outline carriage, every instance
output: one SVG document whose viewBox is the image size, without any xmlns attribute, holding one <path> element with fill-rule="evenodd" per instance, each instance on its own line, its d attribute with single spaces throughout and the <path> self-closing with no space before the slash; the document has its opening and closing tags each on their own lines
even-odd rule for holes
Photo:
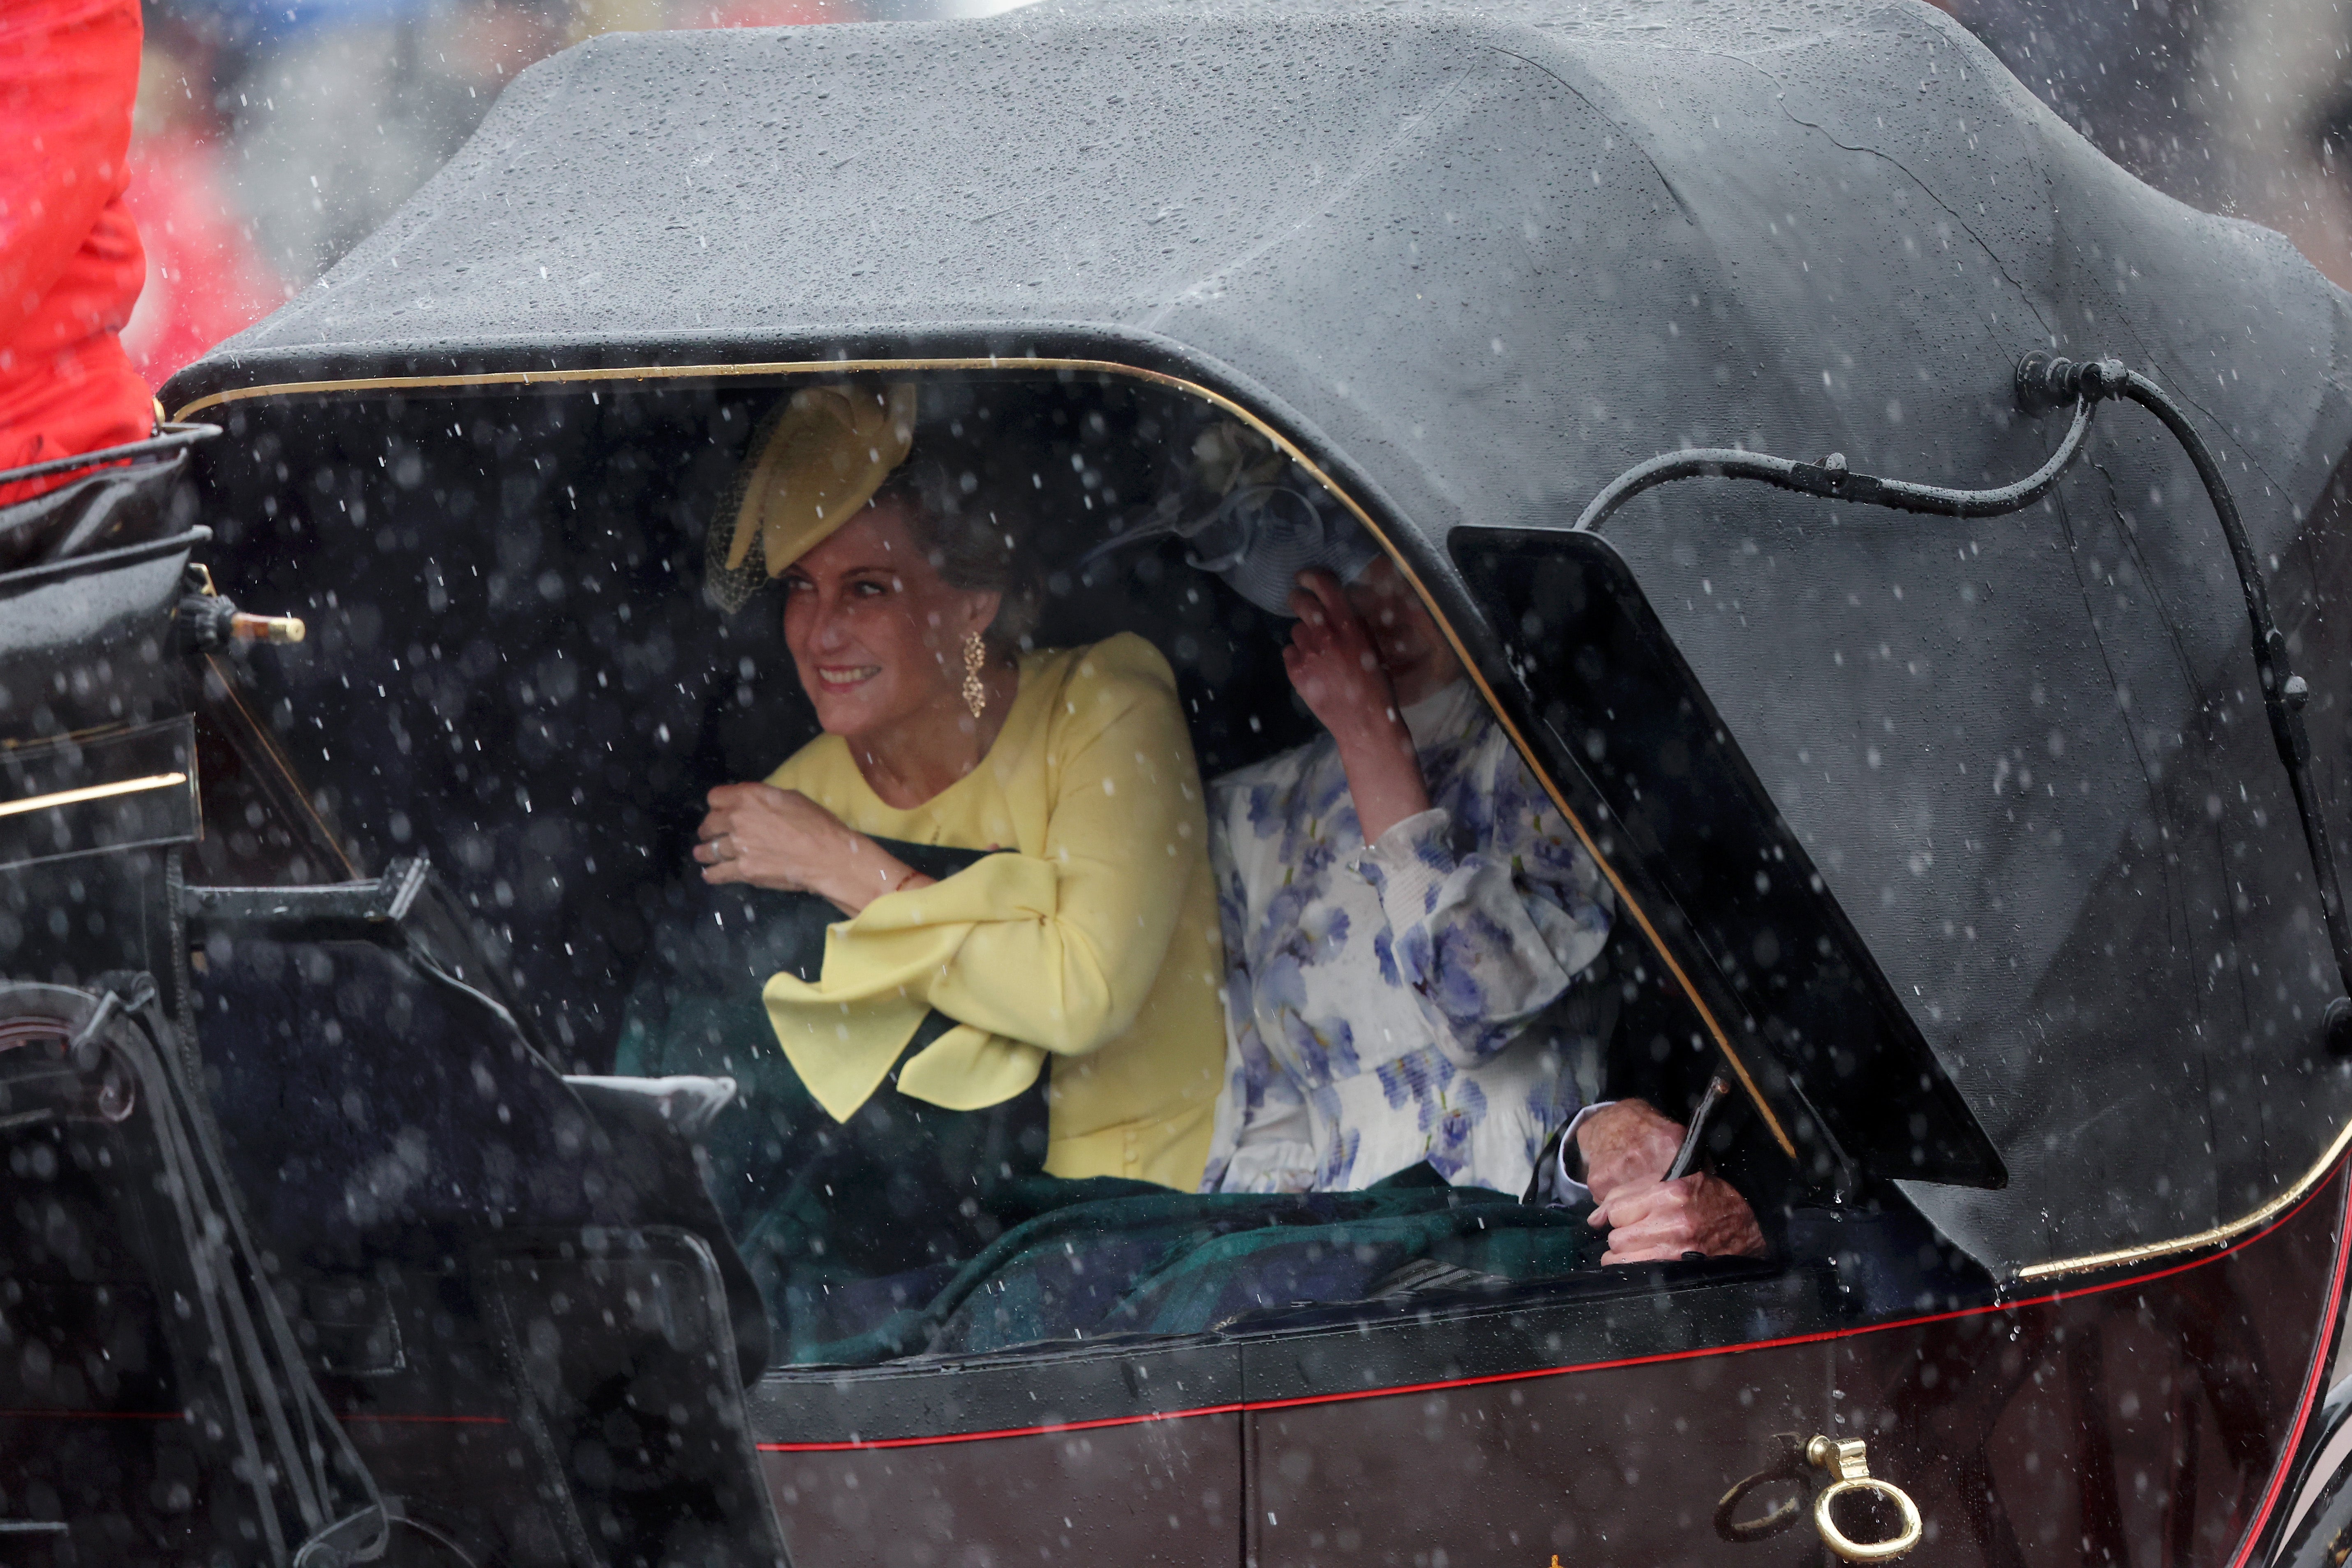
<svg viewBox="0 0 2352 1568">
<path fill-rule="evenodd" d="M 487 1563 L 1623 1562 L 2314 1563 L 2341 1557 L 2349 1403 L 2325 1398 L 2345 1301 L 2352 989 L 2332 840 L 2346 837 L 2347 300 L 2272 234 L 2184 209 L 2121 174 L 1925 5 L 1043 5 L 992 20 L 596 38 L 522 74 L 457 159 L 316 287 L 172 380 L 170 433 L 37 517 L 1 518 L 0 1133 L 9 1143 L 0 1537 L 53 1560 Z M 982 428 L 1031 483 L 1054 574 L 1041 640 L 1142 634 L 1174 667 L 1204 777 L 1301 740 L 1272 619 L 1223 594 L 1180 536 L 1106 552 L 1138 519 L 1181 511 L 1198 435 L 1237 425 L 1287 459 L 1288 482 L 1371 531 L 1439 618 L 1490 708 L 1604 871 L 1622 915 L 1601 965 L 1613 1013 L 1579 1079 L 1683 1113 L 1722 1079 L 1703 1155 L 1764 1217 L 1769 1256 L 1569 1269 L 1515 1194 L 1348 1195 L 1279 1237 L 1203 1226 L 1194 1199 L 1129 1193 L 1013 1215 L 986 1253 L 810 1328 L 764 1312 L 693 1163 L 730 1115 L 708 1078 L 616 1081 L 614 1041 L 645 973 L 714 910 L 680 871 L 703 786 L 763 773 L 814 731 L 772 615 L 715 616 L 702 591 L 710 516 L 766 410 L 795 387 L 875 376 L 919 384 L 927 417 Z"/>
</svg>

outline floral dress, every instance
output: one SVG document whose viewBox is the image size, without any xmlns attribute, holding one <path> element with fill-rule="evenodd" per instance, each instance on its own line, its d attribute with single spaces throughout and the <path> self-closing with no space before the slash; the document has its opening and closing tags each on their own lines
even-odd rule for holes
<svg viewBox="0 0 2352 1568">
<path fill-rule="evenodd" d="M 1579 1023 L 1571 987 L 1602 951 L 1613 907 L 1597 868 L 1465 680 L 1403 711 L 1433 805 L 1365 845 L 1337 748 L 1328 736 L 1213 783 L 1209 829 L 1226 948 L 1228 1064 L 1202 1191 L 1268 1193 L 1358 1189 L 1425 1160 L 1453 1184 L 1520 1193 L 1549 1133 L 1579 1110 L 1569 1049 Z"/>
</svg>

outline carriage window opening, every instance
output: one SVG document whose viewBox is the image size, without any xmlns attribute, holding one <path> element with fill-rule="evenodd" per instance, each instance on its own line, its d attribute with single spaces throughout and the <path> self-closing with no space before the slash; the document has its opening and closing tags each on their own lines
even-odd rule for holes
<svg viewBox="0 0 2352 1568">
<path fill-rule="evenodd" d="M 1693 1010 L 1400 571 L 1339 500 L 1258 433 L 1202 401 L 1106 378 L 1008 377 L 650 389 L 619 395 L 318 405 L 307 433 L 323 458 L 299 486 L 255 463 L 238 549 L 257 595 L 311 617 L 308 648 L 247 652 L 235 678 L 298 773 L 336 780 L 331 805 L 366 875 L 421 851 L 480 941 L 473 971 L 572 1089 L 499 1070 L 503 1106 L 560 1149 L 568 1094 L 593 1103 L 616 1080 L 730 1080 L 695 1117 L 708 1192 L 667 1191 L 742 1260 L 781 1363 L 866 1363 L 1119 1336 L 1270 1331 L 1313 1318 L 1696 1283 L 1778 1268 L 1784 1162 L 1743 1095 L 1719 1100 L 1685 1157 L 1683 1132 L 1723 1061 Z M 351 1196 L 322 1179 L 315 1228 L 459 1225 L 416 1193 Z M 281 866 L 214 815 L 215 879 L 330 880 Z M 302 1126 L 275 1089 L 241 1145 L 257 1169 Z M 1654 1189 L 1675 1157 L 1700 1174 L 1698 1201 L 1660 1203 Z M 346 1012 L 380 1054 L 438 1048 Z M 340 1103 L 336 1140 L 397 1136 Z M 326 1105 L 334 1053 L 310 1041 L 305 1068 Z M 349 1181 L 381 1185 L 384 1165 L 353 1158 Z M 1587 1220 L 1614 1189 L 1617 1224 Z"/>
</svg>

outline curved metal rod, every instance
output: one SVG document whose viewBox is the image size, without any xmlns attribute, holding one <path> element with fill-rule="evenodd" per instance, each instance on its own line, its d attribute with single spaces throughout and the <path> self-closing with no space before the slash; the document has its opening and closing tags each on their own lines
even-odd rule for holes
<svg viewBox="0 0 2352 1568">
<path fill-rule="evenodd" d="M 2142 405 L 2159 420 L 2189 456 L 2213 507 L 2238 575 L 2253 640 L 2253 655 L 2273 738 L 2292 788 L 2311 859 L 2329 942 L 2346 991 L 2330 1003 L 2324 1023 L 2331 1044 L 2339 1049 L 2352 1024 L 2352 935 L 2324 816 L 2310 768 L 2310 744 L 2303 713 L 2310 693 L 2306 683 L 2292 670 L 2285 639 L 2274 622 L 2260 563 L 2218 462 L 2185 414 L 2151 378 L 2110 361 L 2099 363 L 2100 377 L 2118 395 Z"/>
<path fill-rule="evenodd" d="M 2007 486 L 1974 491 L 1916 484 L 1848 471 L 1842 456 L 1834 454 L 1817 466 L 1768 455 L 1727 449 L 1693 449 L 1661 455 L 1624 471 L 1596 496 L 1573 525 L 1575 531 L 1596 531 L 1626 501 L 1647 489 L 1679 479 L 1712 476 L 1755 479 L 1798 492 L 1927 514 L 1965 518 L 1998 516 L 2022 509 L 2044 496 L 2078 456 L 2090 426 L 2092 399 L 2077 397 L 2071 427 L 2049 458 L 2032 473 Z"/>
<path fill-rule="evenodd" d="M 62 458 L 45 460 L 0 472 L 0 486 L 54 473 L 86 467 L 93 467 L 178 450 L 215 437 L 224 433 L 220 426 L 201 423 L 181 424 L 162 423 L 157 426 L 158 434 L 145 439 Z"/>
</svg>

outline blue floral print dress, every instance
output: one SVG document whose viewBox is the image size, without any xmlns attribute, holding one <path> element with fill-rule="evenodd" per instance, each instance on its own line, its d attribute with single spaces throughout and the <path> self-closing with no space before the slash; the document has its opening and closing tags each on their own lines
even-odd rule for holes
<svg viewBox="0 0 2352 1568">
<path fill-rule="evenodd" d="M 1227 957 L 1228 1066 L 1202 1191 L 1268 1193 L 1358 1189 L 1425 1160 L 1451 1183 L 1519 1194 L 1549 1134 L 1579 1110 L 1567 1047 L 1576 1009 L 1562 1004 L 1607 940 L 1613 905 L 1597 868 L 1465 680 L 1404 710 L 1433 805 L 1366 846 L 1336 746 L 1328 735 L 1211 784 L 1210 839 Z"/>
</svg>

